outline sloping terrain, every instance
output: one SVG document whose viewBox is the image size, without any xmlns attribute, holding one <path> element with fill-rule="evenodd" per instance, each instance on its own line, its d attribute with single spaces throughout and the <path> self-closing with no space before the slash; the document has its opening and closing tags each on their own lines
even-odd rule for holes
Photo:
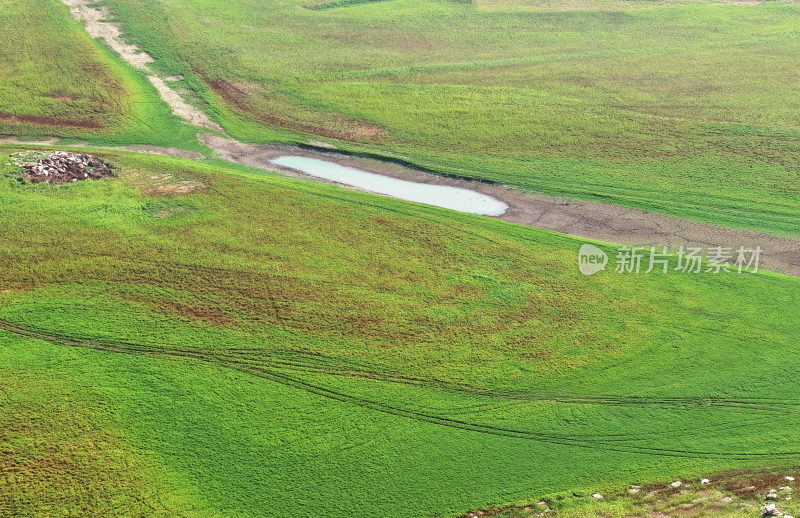
<svg viewBox="0 0 800 518">
<path fill-rule="evenodd" d="M 89 38 L 81 24 L 71 18 L 67 7 L 58 0 L 0 0 L 0 26 L 2 30 L 0 81 L 0 135 L 20 135 L 28 137 L 54 136 L 83 139 L 102 144 L 149 144 L 198 149 L 194 131 L 179 122 L 160 100 L 157 93 L 142 75 L 124 65 L 104 47 Z"/>
<path fill-rule="evenodd" d="M 792 466 L 798 462 L 793 360 L 797 354 L 799 280 L 777 275 L 580 275 L 575 266 L 579 239 L 279 176 L 164 158 L 114 154 L 102 157 L 113 163 L 120 178 L 60 185 L 19 183 L 14 167 L 6 167 L 0 190 L 4 235 L 0 250 L 1 392 L 15 404 L 18 423 L 4 435 L 2 508 L 33 516 L 84 497 L 87 476 L 125 502 L 132 498 L 164 515 L 231 516 L 346 514 L 361 516 L 453 516 L 487 506 L 531 502 L 548 495 L 599 490 L 622 484 L 749 466 Z M 71 443 L 70 462 L 48 462 L 44 471 L 19 465 L 30 441 L 43 446 L 61 440 Z M 114 471 L 123 460 L 136 467 L 121 489 Z M 21 409 L 34 400 L 43 401 L 36 420 Z M 112 507 L 87 503 L 86 514 L 107 515 Z M 87 432 L 102 438 L 86 444 Z M 60 419 L 53 412 L 81 417 Z"/>
<path fill-rule="evenodd" d="M 177 75 L 209 105 L 213 117 L 235 138 L 248 141 L 322 141 L 342 147 L 400 156 L 445 173 L 490 180 L 541 193 L 613 203 L 723 225 L 797 237 L 800 212 L 799 94 L 797 81 L 800 8 L 796 3 L 602 2 L 589 11 L 579 9 L 589 2 L 492 2 L 492 6 L 447 0 L 401 0 L 353 3 L 331 9 L 308 9 L 314 3 L 297 0 L 244 1 L 104 0 L 132 40 L 152 54 L 165 75 Z"/>
<path fill-rule="evenodd" d="M 673 257 L 667 273 L 581 275 L 577 251 L 586 240 L 502 221 L 409 203 L 264 171 L 266 151 L 232 141 L 242 165 L 202 157 L 196 133 L 212 133 L 218 122 L 229 136 L 251 141 L 308 142 L 364 153 L 399 155 L 435 171 L 503 182 L 526 190 L 581 197 L 782 235 L 799 237 L 796 89 L 797 6 L 786 1 L 750 6 L 686 2 L 617 2 L 572 2 L 412 0 L 309 2 L 291 0 L 241 1 L 105 0 L 99 8 L 83 0 L 66 1 L 109 40 L 91 41 L 65 5 L 55 0 L 2 1 L 0 55 L 11 64 L 0 73 L 0 133 L 65 137 L 58 148 L 0 142 L 0 516 L 461 516 L 476 510 L 535 517 L 547 506 L 565 516 L 751 515 L 763 503 L 764 489 L 799 467 L 796 384 L 800 329 L 800 278 L 771 273 L 691 274 L 678 271 Z M 56 149 L 64 160 L 89 153 L 114 167 L 98 180 L 72 173 L 64 185 L 51 185 L 50 170 L 14 164 Z M 148 66 L 129 68 L 105 47 L 126 46 L 116 31 L 154 55 L 135 55 Z M 186 155 L 194 161 L 99 149 L 98 143 Z M 104 4 L 124 25 L 106 24 Z M 693 481 L 682 488 L 664 489 L 674 479 Z M 613 257 L 616 245 L 594 243 Z M 631 483 L 647 490 L 629 496 Z"/>
</svg>

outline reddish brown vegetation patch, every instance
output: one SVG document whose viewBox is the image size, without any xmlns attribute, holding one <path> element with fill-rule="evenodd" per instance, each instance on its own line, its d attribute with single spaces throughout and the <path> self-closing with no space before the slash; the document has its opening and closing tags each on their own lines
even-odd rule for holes
<svg viewBox="0 0 800 518">
<path fill-rule="evenodd" d="M 245 113 L 256 116 L 259 120 L 267 124 L 342 140 L 375 140 L 385 135 L 385 130 L 377 125 L 365 124 L 354 121 L 334 121 L 340 127 L 332 128 L 321 125 L 284 118 L 271 114 L 262 112 L 256 107 L 254 98 L 257 94 L 254 88 L 247 84 L 235 83 L 219 79 L 205 79 L 216 93 L 220 95 L 225 101 Z"/>
<path fill-rule="evenodd" d="M 737 474 L 739 478 L 722 484 L 725 489 L 738 496 L 754 496 L 752 497 L 762 496 L 770 490 L 788 484 L 783 475 L 771 474 L 760 474 L 749 471 L 745 471 Z"/>
<path fill-rule="evenodd" d="M 52 92 L 45 95 L 45 97 L 57 100 L 64 101 L 74 101 L 78 100 L 78 96 L 71 95 L 61 92 Z"/>
<path fill-rule="evenodd" d="M 105 127 L 101 124 L 93 121 L 86 121 L 67 119 L 61 119 L 32 116 L 22 116 L 0 113 L 0 121 L 21 124 L 30 124 L 51 126 L 74 127 L 88 129 L 99 129 Z"/>
<path fill-rule="evenodd" d="M 204 321 L 211 324 L 218 325 L 233 325 L 235 322 L 218 309 L 204 306 L 195 306 L 176 303 L 172 304 L 158 304 L 163 308 L 167 309 L 167 313 L 174 313 L 192 318 L 192 319 Z"/>
<path fill-rule="evenodd" d="M 184 170 L 177 174 L 164 173 L 148 174 L 140 172 L 130 172 L 127 176 L 134 179 L 136 184 L 144 191 L 148 194 L 155 197 L 185 194 L 208 188 L 209 186 L 208 182 L 189 171 Z M 159 217 L 168 217 L 173 214 L 173 209 L 167 209 L 152 215 Z"/>
</svg>

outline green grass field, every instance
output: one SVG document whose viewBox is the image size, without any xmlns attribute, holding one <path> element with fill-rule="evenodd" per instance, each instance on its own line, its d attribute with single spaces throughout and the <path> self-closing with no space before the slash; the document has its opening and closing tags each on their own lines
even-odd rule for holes
<svg viewBox="0 0 800 518">
<path fill-rule="evenodd" d="M 515 506 L 502 516 L 535 517 L 541 499 L 561 517 L 681 514 L 696 507 L 709 516 L 752 516 L 766 488 L 800 467 L 796 362 L 800 353 L 800 278 L 774 274 L 619 274 L 609 271 L 585 278 L 576 266 L 583 239 L 255 170 L 211 158 L 193 161 L 115 151 L 91 151 L 114 164 L 119 177 L 61 185 L 24 183 L 10 156 L 24 144 L 0 144 L 0 517 L 103 516 L 259 517 L 263 516 L 458 517 L 471 510 Z M 174 83 L 236 138 L 250 142 L 328 142 L 351 152 L 398 156 L 441 172 L 505 183 L 525 190 L 605 201 L 726 225 L 800 237 L 800 87 L 797 81 L 800 5 L 776 1 L 744 6 L 685 0 L 318 0 L 105 0 L 131 39 L 155 57 L 158 73 L 185 76 Z M 0 0 L 0 134 L 65 137 L 61 146 L 148 144 L 204 151 L 194 129 L 176 119 L 145 77 L 88 36 L 59 0 Z M 696 482 L 683 493 L 627 495 L 629 484 L 658 487 L 677 479 Z M 763 475 L 747 501 L 719 505 L 719 499 L 740 490 L 752 469 Z M 595 243 L 613 257 L 617 245 Z M 712 487 L 698 486 L 700 477 L 714 477 Z"/>
<path fill-rule="evenodd" d="M 98 144 L 147 144 L 199 149 L 195 136 L 196 131 L 183 124 L 172 114 L 145 77 L 122 64 L 101 44 L 90 39 L 81 24 L 71 18 L 68 8 L 58 0 L 0 0 L 0 25 L 3 29 L 0 54 L 3 65 L 0 69 L 0 135 L 16 135 L 27 137 L 55 136 L 89 141 Z"/>
<path fill-rule="evenodd" d="M 123 23 L 130 37 L 154 55 L 165 74 L 183 74 L 230 134 L 251 142 L 327 140 L 345 148 L 399 155 L 447 173 L 488 179 L 539 192 L 604 201 L 730 226 L 799 237 L 800 200 L 799 89 L 794 72 L 800 64 L 800 6 L 782 1 L 740 6 L 701 2 L 599 2 L 404 0 L 373 2 L 309 2 L 297 0 L 241 1 L 103 0 Z"/>
<path fill-rule="evenodd" d="M 587 500 L 592 492 L 630 483 L 698 475 L 748 466 L 798 465 L 794 360 L 798 353 L 800 281 L 780 275 L 580 275 L 576 268 L 577 238 L 240 168 L 137 155 L 109 155 L 121 178 L 60 186 L 21 184 L 8 166 L 0 183 L 4 237 L 0 246 L 0 470 L 0 514 L 18 516 L 80 515 L 295 516 L 330 514 L 360 516 L 456 516 L 470 509 L 549 498 L 565 508 Z"/>
</svg>

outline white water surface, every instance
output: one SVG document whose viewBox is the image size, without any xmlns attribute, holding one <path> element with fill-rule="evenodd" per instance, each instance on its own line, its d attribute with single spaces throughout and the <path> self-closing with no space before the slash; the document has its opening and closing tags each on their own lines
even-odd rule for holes
<svg viewBox="0 0 800 518">
<path fill-rule="evenodd" d="M 509 205 L 490 196 L 468 189 L 409 181 L 369 172 L 323 160 L 298 156 L 283 156 L 270 160 L 275 164 L 301 171 L 311 176 L 321 178 L 372 192 L 406 200 L 468 213 L 492 216 L 500 216 L 507 211 Z"/>
</svg>

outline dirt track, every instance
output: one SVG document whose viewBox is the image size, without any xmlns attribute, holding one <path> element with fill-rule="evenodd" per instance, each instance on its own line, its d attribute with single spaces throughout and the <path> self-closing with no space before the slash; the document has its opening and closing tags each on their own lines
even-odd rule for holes
<svg viewBox="0 0 800 518">
<path fill-rule="evenodd" d="M 78 20 L 83 22 L 87 32 L 92 38 L 100 38 L 127 63 L 136 68 L 147 72 L 149 80 L 165 102 L 169 105 L 175 115 L 193 125 L 204 127 L 221 132 L 222 128 L 214 122 L 203 112 L 187 103 L 171 88 L 166 84 L 165 80 L 153 73 L 149 66 L 154 60 L 150 55 L 142 51 L 135 45 L 130 45 L 123 41 L 121 31 L 117 24 L 110 21 L 111 15 L 106 7 L 93 7 L 93 0 L 61 0 L 64 4 L 68 6 L 73 17 Z"/>
<path fill-rule="evenodd" d="M 509 205 L 509 210 L 499 219 L 595 240 L 638 246 L 667 246 L 671 249 L 677 249 L 682 245 L 706 248 L 716 246 L 736 248 L 740 246 L 751 247 L 760 246 L 763 251 L 760 266 L 766 269 L 800 277 L 800 240 L 740 229 L 733 229 L 621 206 L 573 199 L 564 199 L 515 190 L 504 186 L 475 181 L 454 179 L 408 169 L 396 165 L 348 157 L 337 154 L 283 146 L 254 146 L 219 137 L 207 135 L 200 139 L 224 159 L 253 167 L 311 178 L 296 171 L 280 167 L 270 162 L 272 158 L 288 154 L 322 159 L 398 178 L 419 182 L 460 187 L 477 191 L 494 197 Z"/>
<path fill-rule="evenodd" d="M 71 148 L 87 148 L 117 151 L 129 151 L 148 154 L 156 154 L 188 159 L 204 159 L 203 155 L 198 152 L 175 148 L 147 145 L 113 146 L 95 146 L 85 142 L 74 142 L 64 147 Z M 35 146 L 57 146 L 61 143 L 62 139 L 58 137 L 49 137 L 38 140 L 22 140 L 15 136 L 0 136 L 0 144 L 4 143 L 13 144 L 23 147 L 28 145 Z"/>
</svg>

